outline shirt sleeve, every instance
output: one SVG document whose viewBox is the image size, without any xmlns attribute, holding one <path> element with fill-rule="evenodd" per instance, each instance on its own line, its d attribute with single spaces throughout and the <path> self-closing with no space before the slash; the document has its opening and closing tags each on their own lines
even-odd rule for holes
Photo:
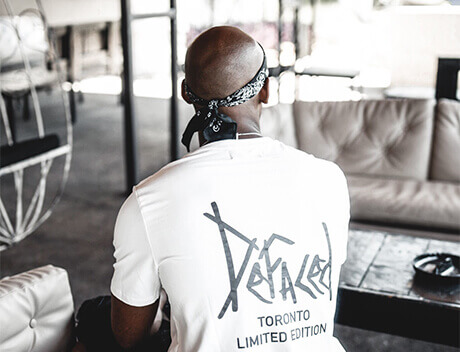
<svg viewBox="0 0 460 352">
<path fill-rule="evenodd" d="M 337 168 L 339 172 L 337 184 L 337 205 L 338 205 L 336 213 L 337 219 L 337 230 L 340 241 L 341 246 L 339 250 L 339 261 L 343 264 L 347 258 L 348 233 L 350 222 L 350 197 L 348 193 L 348 186 L 346 177 L 342 170 L 338 166 Z"/>
<path fill-rule="evenodd" d="M 331 185 L 330 190 L 332 192 L 328 198 L 333 201 L 328 202 L 327 207 L 327 212 L 330 216 L 329 227 L 330 234 L 334 239 L 335 249 L 337 261 L 342 264 L 344 263 L 347 257 L 347 248 L 350 214 L 350 202 L 346 177 L 341 169 L 336 165 L 334 165 L 335 171 L 333 174 L 333 178 L 330 183 Z"/>
<path fill-rule="evenodd" d="M 153 256 L 145 225 L 135 193 L 132 193 L 123 204 L 118 215 L 115 226 L 113 244 L 115 249 L 114 254 L 115 259 L 114 270 L 110 288 L 113 295 L 120 300 L 125 303 L 132 306 L 140 307 L 152 304 L 159 298 L 161 288 L 161 284 L 159 278 L 157 265 Z"/>
</svg>

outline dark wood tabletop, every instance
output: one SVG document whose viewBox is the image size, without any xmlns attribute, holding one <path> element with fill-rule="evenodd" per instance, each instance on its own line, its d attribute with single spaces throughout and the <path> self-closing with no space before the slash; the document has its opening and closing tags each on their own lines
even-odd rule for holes
<svg viewBox="0 0 460 352">
<path fill-rule="evenodd" d="M 416 275 L 412 263 L 413 259 L 420 254 L 443 252 L 460 255 L 460 242 L 445 241 L 379 232 L 350 230 L 349 236 L 347 260 L 342 268 L 339 289 L 339 303 L 336 321 L 342 324 L 450 345 L 459 346 L 460 288 L 459 282 L 444 282 L 440 280 L 426 281 Z"/>
</svg>

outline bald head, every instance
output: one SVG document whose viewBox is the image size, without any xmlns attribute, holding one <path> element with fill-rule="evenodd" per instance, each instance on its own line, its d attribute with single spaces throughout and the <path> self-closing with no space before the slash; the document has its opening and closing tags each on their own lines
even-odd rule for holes
<svg viewBox="0 0 460 352">
<path fill-rule="evenodd" d="M 263 60 L 263 54 L 262 50 L 255 40 L 245 33 L 237 28 L 226 26 L 214 27 L 200 34 L 190 46 L 187 51 L 185 66 L 186 81 L 191 90 L 202 98 L 208 100 L 218 98 L 223 98 L 232 93 L 243 86 L 251 80 L 257 72 L 261 65 Z"/>
</svg>

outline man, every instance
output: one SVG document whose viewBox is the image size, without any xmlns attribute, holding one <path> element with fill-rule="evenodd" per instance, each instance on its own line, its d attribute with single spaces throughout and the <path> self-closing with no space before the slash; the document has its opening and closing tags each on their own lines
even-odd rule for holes
<svg viewBox="0 0 460 352">
<path fill-rule="evenodd" d="M 112 328 L 119 345 L 130 349 L 148 336 L 157 310 L 161 289 L 166 290 L 171 307 L 171 345 L 169 351 L 344 351 L 339 342 L 332 336 L 340 265 L 345 261 L 349 213 L 349 201 L 344 175 L 336 165 L 291 148 L 260 134 L 259 121 L 262 103 L 268 103 L 269 91 L 265 54 L 261 46 L 245 33 L 234 27 L 214 27 L 201 34 L 191 45 L 187 52 L 182 93 L 184 100 L 194 106 L 196 113 L 184 133 L 183 142 L 188 148 L 193 133 L 198 131 L 201 148 L 170 164 L 135 187 L 120 211 L 115 228 L 114 241 L 116 262 L 111 286 L 112 298 Z"/>
</svg>

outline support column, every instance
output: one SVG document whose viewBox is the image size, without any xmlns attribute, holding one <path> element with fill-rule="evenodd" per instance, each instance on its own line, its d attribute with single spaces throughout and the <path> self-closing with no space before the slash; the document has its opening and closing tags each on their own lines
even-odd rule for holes
<svg viewBox="0 0 460 352">
<path fill-rule="evenodd" d="M 124 143 L 126 179 L 126 190 L 129 194 L 132 188 L 138 181 L 137 138 L 137 125 L 134 112 L 133 77 L 132 54 L 131 17 L 131 0 L 121 0 L 121 35 L 123 51 L 123 84 L 124 90 L 123 94 L 124 114 Z"/>
</svg>

